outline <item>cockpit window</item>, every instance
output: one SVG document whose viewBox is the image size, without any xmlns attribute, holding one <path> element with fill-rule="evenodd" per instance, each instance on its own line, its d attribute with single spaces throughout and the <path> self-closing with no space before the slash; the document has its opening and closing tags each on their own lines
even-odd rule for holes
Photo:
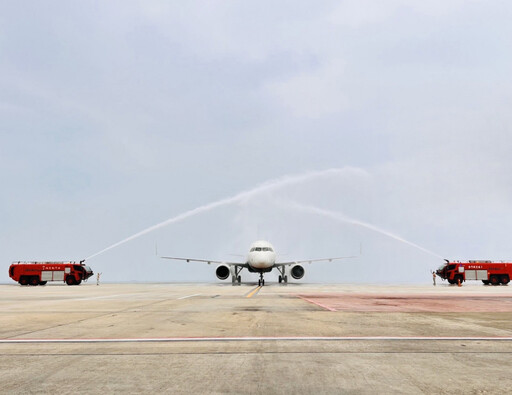
<svg viewBox="0 0 512 395">
<path fill-rule="evenodd" d="M 269 247 L 255 247 L 251 248 L 250 252 L 259 251 L 268 251 L 273 252 L 273 249 Z"/>
</svg>

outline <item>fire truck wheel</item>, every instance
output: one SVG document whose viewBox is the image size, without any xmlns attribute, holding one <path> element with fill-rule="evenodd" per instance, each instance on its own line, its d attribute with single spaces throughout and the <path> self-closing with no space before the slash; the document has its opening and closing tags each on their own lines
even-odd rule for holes
<svg viewBox="0 0 512 395">
<path fill-rule="evenodd" d="M 24 286 L 28 285 L 28 280 L 26 276 L 21 276 L 19 280 L 19 284 Z"/>
<path fill-rule="evenodd" d="M 498 276 L 493 275 L 491 276 L 490 277 L 490 283 L 495 286 L 499 285 L 500 284 L 500 280 L 499 280 Z"/>
<path fill-rule="evenodd" d="M 488 280 L 482 280 L 483 284 L 485 285 L 489 285 L 490 281 Z"/>
<path fill-rule="evenodd" d="M 457 283 L 455 282 L 457 281 L 448 279 L 449 284 L 453 285 L 453 284 Z"/>
<path fill-rule="evenodd" d="M 79 285 L 82 281 L 81 279 L 77 281 L 76 280 L 75 285 Z"/>
<path fill-rule="evenodd" d="M 66 284 L 69 285 L 74 285 L 75 283 L 75 281 L 73 277 L 71 276 L 67 276 L 66 279 Z"/>
<path fill-rule="evenodd" d="M 46 285 L 47 283 L 47 281 L 41 281 L 40 280 L 39 285 Z"/>
<path fill-rule="evenodd" d="M 459 283 L 459 280 L 461 285 L 463 282 L 463 276 L 459 274 L 459 275 L 454 276 L 454 283 L 457 284 Z"/>
<path fill-rule="evenodd" d="M 30 278 L 29 283 L 31 286 L 35 286 L 39 285 L 39 280 L 36 276 Z"/>
<path fill-rule="evenodd" d="M 508 284 L 510 281 L 510 279 L 508 275 L 501 275 L 500 280 L 500 282 L 504 285 Z"/>
</svg>

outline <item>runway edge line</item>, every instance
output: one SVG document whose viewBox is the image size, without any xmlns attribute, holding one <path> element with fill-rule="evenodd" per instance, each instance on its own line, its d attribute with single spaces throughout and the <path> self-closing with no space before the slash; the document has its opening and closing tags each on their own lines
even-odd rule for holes
<svg viewBox="0 0 512 395">
<path fill-rule="evenodd" d="M 512 341 L 512 337 L 413 337 L 408 336 L 402 337 L 370 336 L 347 336 L 345 337 L 185 337 L 151 338 L 95 338 L 73 339 L 0 339 L 0 344 L 33 344 L 56 343 L 131 343 L 138 342 L 142 343 L 153 342 L 243 342 L 266 341 Z"/>
</svg>

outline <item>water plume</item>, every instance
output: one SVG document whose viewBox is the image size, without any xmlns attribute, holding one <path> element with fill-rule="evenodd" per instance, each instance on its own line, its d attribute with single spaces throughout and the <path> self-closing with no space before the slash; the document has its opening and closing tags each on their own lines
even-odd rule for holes
<svg viewBox="0 0 512 395">
<path fill-rule="evenodd" d="M 163 227 L 173 224 L 199 214 L 204 213 L 223 206 L 243 203 L 258 195 L 271 192 L 284 187 L 304 183 L 318 178 L 356 174 L 367 174 L 364 170 L 352 167 L 345 167 L 343 168 L 335 168 L 319 171 L 312 171 L 297 175 L 286 176 L 266 182 L 252 189 L 241 192 L 233 196 L 210 203 L 185 212 L 152 226 L 107 247 L 87 257 L 86 260 L 90 259 L 119 246 Z"/>
<path fill-rule="evenodd" d="M 351 218 L 342 213 L 323 209 L 313 206 L 305 205 L 292 201 L 276 200 L 276 204 L 284 208 L 298 210 L 303 212 L 322 216 L 342 222 L 366 228 L 411 246 L 436 257 L 442 259 L 444 258 L 440 255 L 416 244 L 405 239 L 389 231 L 357 219 Z"/>
</svg>

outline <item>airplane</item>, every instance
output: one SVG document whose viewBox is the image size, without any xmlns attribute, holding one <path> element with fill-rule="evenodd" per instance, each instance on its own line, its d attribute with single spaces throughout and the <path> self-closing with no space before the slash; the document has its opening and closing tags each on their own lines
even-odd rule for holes
<svg viewBox="0 0 512 395">
<path fill-rule="evenodd" d="M 347 257 L 339 257 L 315 259 L 301 260 L 285 262 L 276 262 L 276 255 L 274 247 L 268 241 L 260 240 L 251 244 L 247 257 L 246 262 L 228 262 L 211 260 L 162 256 L 161 258 L 166 259 L 177 260 L 189 262 L 201 262 L 218 264 L 216 271 L 216 276 L 221 280 L 225 280 L 231 275 L 233 285 L 237 284 L 241 284 L 241 277 L 240 272 L 245 268 L 251 273 L 260 273 L 260 278 L 257 285 L 265 286 L 264 274 L 271 271 L 275 268 L 280 273 L 278 279 L 279 283 L 288 283 L 288 272 L 294 280 L 299 280 L 304 276 L 305 270 L 302 264 L 323 261 L 330 261 L 349 258 L 354 258 L 353 256 Z"/>
</svg>

